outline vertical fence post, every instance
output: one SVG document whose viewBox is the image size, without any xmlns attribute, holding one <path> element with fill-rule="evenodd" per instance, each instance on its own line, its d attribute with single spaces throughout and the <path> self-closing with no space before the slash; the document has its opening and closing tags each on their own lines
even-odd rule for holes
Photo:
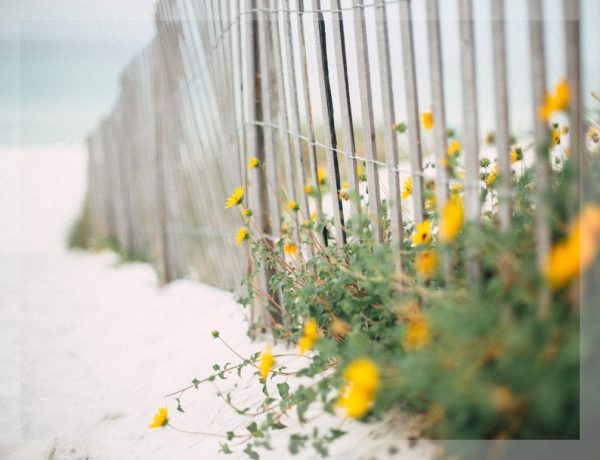
<svg viewBox="0 0 600 460">
<path fill-rule="evenodd" d="M 320 189 L 316 148 L 314 124 L 312 109 L 310 83 L 308 69 L 308 61 L 305 36 L 304 9 L 304 0 L 297 0 L 298 14 L 296 22 L 301 66 L 302 84 L 302 95 L 306 112 L 306 119 L 308 131 L 308 147 L 310 175 L 313 182 L 316 196 L 316 205 L 318 214 L 322 215 L 322 198 Z M 322 235 L 323 244 L 327 245 L 328 242 L 327 229 L 325 228 Z"/>
<path fill-rule="evenodd" d="M 507 232 L 511 220 L 512 206 L 511 186 L 512 182 L 509 123 L 508 100 L 507 67 L 505 29 L 504 0 L 492 0 L 491 9 L 493 52 L 495 68 L 494 77 L 494 83 L 496 114 L 496 141 L 500 178 L 498 186 L 500 229 Z"/>
<path fill-rule="evenodd" d="M 280 190 L 278 176 L 278 161 L 274 136 L 274 124 L 275 116 L 272 98 L 273 94 L 272 87 L 272 80 L 274 76 L 271 53 L 265 51 L 271 49 L 272 42 L 269 32 L 270 13 L 268 8 L 269 0 L 260 0 L 261 7 L 259 13 L 258 30 L 260 81 L 261 89 L 260 93 L 262 114 L 261 118 L 265 152 L 264 163 L 267 175 L 267 187 L 272 191 L 266 202 L 269 210 L 271 234 L 276 237 L 280 237 L 281 229 Z"/>
<path fill-rule="evenodd" d="M 585 168 L 586 158 L 584 154 L 585 140 L 585 124 L 582 118 L 581 64 L 581 50 L 580 25 L 581 17 L 580 0 L 563 0 L 563 9 L 566 49 L 565 48 L 567 76 L 570 91 L 569 114 L 569 122 L 571 161 L 573 165 L 574 181 L 569 193 L 568 202 L 579 205 L 582 191 L 581 173 Z M 578 210 L 578 206 L 569 206 L 573 217 Z"/>
<path fill-rule="evenodd" d="M 162 52 L 157 39 L 154 43 L 153 63 L 153 72 L 152 91 L 154 96 L 155 144 L 155 151 L 156 199 L 157 229 L 156 256 L 160 280 L 164 284 L 168 283 L 173 280 L 174 275 L 171 270 L 169 247 L 168 241 L 167 222 L 166 196 L 164 160 L 165 154 L 165 126 L 163 118 L 164 108 L 165 103 L 163 67 Z"/>
<path fill-rule="evenodd" d="M 271 33 L 271 39 L 273 54 L 274 77 L 276 81 L 278 114 L 279 118 L 279 129 L 280 137 L 283 148 L 283 168 L 285 172 L 286 186 L 286 197 L 297 202 L 298 200 L 295 182 L 294 164 L 292 160 L 292 147 L 288 133 L 289 129 L 289 121 L 284 79 L 282 48 L 280 39 L 279 28 L 279 15 L 277 11 L 277 1 L 271 0 L 271 8 L 274 12 L 272 17 L 268 24 L 268 29 Z M 296 239 L 299 245 L 301 241 L 300 230 L 300 223 L 298 218 L 298 214 L 293 211 L 287 210 L 292 213 L 292 218 L 295 229 Z"/>
<path fill-rule="evenodd" d="M 388 170 L 388 204 L 391 226 L 391 243 L 397 268 L 401 268 L 401 249 L 403 237 L 403 231 L 401 199 L 398 165 L 398 155 L 397 136 L 393 126 L 395 114 L 390 57 L 386 7 L 384 0 L 377 0 L 375 4 L 375 13 L 379 67 L 379 75 L 382 99 L 385 151 Z"/>
<path fill-rule="evenodd" d="M 326 149 L 326 155 L 335 230 L 336 243 L 340 248 L 346 241 L 343 210 L 340 196 L 341 182 L 337 152 L 337 139 L 335 131 L 335 123 L 332 96 L 329 77 L 329 64 L 327 54 L 327 45 L 324 19 L 321 10 L 320 0 L 314 0 L 313 5 L 315 9 L 314 16 L 314 32 L 316 43 L 315 47 L 317 60 L 317 70 L 319 83 L 322 115 L 324 125 Z"/>
<path fill-rule="evenodd" d="M 433 131 L 434 137 L 435 159 L 436 178 L 435 195 L 438 214 L 441 218 L 445 206 L 448 200 L 448 171 L 446 114 L 444 96 L 443 61 L 442 56 L 440 27 L 439 6 L 438 0 L 427 0 L 428 44 L 430 71 L 430 80 L 432 99 L 432 114 L 434 121 Z M 448 281 L 451 270 L 451 259 L 445 253 L 442 257 L 442 264 L 444 275 Z"/>
<path fill-rule="evenodd" d="M 549 210 L 547 200 L 547 195 L 549 187 L 549 132 L 545 122 L 540 115 L 539 111 L 545 99 L 546 91 L 546 78 L 544 44 L 544 30 L 542 5 L 541 0 L 529 0 L 530 51 L 533 104 L 534 130 L 534 137 L 536 152 L 534 167 L 536 208 L 535 209 L 535 231 L 538 268 L 543 274 L 547 263 L 550 244 Z M 548 288 L 542 288 L 539 301 L 538 314 L 541 319 L 547 315 L 550 303 L 550 296 Z"/>
<path fill-rule="evenodd" d="M 288 73 L 286 80 L 290 101 L 289 123 L 291 128 L 295 133 L 292 144 L 296 170 L 296 179 L 299 183 L 298 186 L 300 195 L 299 200 L 300 209 L 305 219 L 310 219 L 310 212 L 308 196 L 304 191 L 304 187 L 306 184 L 306 175 L 303 150 L 300 135 L 301 131 L 296 78 L 296 69 L 294 59 L 292 41 L 292 33 L 290 15 L 290 5 L 289 0 L 284 1 L 284 32 L 282 36 L 285 50 L 286 62 Z M 306 248 L 308 257 L 312 254 L 311 248 L 308 244 Z"/>
<path fill-rule="evenodd" d="M 465 218 L 475 225 L 479 225 L 480 213 L 479 145 L 479 135 L 477 102 L 476 69 L 472 0 L 459 0 L 460 28 L 462 84 L 462 98 L 463 104 L 462 125 L 465 162 Z M 471 247 L 466 255 L 468 275 L 473 287 L 477 287 L 480 277 L 479 266 L 474 252 Z"/>
<path fill-rule="evenodd" d="M 263 98 L 263 92 L 264 84 L 263 80 L 265 68 L 262 64 L 265 49 L 264 38 L 259 29 L 263 23 L 259 16 L 256 0 L 246 0 L 246 11 L 250 12 L 246 23 L 245 38 L 246 48 L 245 52 L 247 73 L 246 77 L 247 127 L 246 138 L 248 142 L 248 147 L 263 165 L 267 160 L 265 144 L 265 125 L 256 124 L 258 120 L 265 120 L 264 110 L 267 103 Z M 268 245 L 273 244 L 269 240 L 273 232 L 271 223 L 268 192 L 269 188 L 267 176 L 264 167 L 252 169 L 249 179 L 253 192 L 251 206 L 254 210 L 260 233 L 259 237 L 264 239 L 264 243 Z M 255 300 L 251 320 L 255 323 L 259 323 L 266 327 L 279 320 L 278 315 L 269 314 L 268 301 L 264 296 L 275 296 L 268 283 L 273 272 L 263 265 L 257 276 L 258 288 L 262 293 L 263 297 Z M 272 197 L 276 199 L 275 192 Z"/>
<path fill-rule="evenodd" d="M 345 34 L 340 0 L 334 0 L 332 4 L 334 11 L 332 15 L 332 31 L 334 46 L 336 57 L 336 71 L 338 86 L 338 92 L 340 108 L 340 115 L 342 126 L 343 144 L 343 148 L 346 153 L 346 174 L 348 178 L 350 189 L 359 194 L 359 182 L 357 173 L 356 148 L 355 144 L 353 120 L 348 77 L 347 58 L 345 43 Z M 357 212 L 360 208 L 360 204 L 359 200 L 352 200 L 351 208 L 353 212 Z"/>
<path fill-rule="evenodd" d="M 354 0 L 354 27 L 356 40 L 357 68 L 362 118 L 362 134 L 367 160 L 367 165 L 366 169 L 367 175 L 369 206 L 369 213 L 372 217 L 374 240 L 378 242 L 383 242 L 382 215 L 380 205 L 380 193 L 378 171 L 376 163 L 377 159 L 377 153 L 376 136 L 374 123 L 368 48 L 363 0 Z"/>
<path fill-rule="evenodd" d="M 436 199 L 438 212 L 441 212 L 448 198 L 447 145 L 446 116 L 444 97 L 444 90 L 443 67 L 441 44 L 439 9 L 438 0 L 427 0 L 428 41 L 429 50 L 430 77 L 432 100 L 432 111 L 434 122 L 434 143 L 436 158 L 435 169 L 436 167 Z"/>
<path fill-rule="evenodd" d="M 401 45 L 404 80 L 404 92 L 406 103 L 408 132 L 409 154 L 412 176 L 413 214 L 415 224 L 421 222 L 424 216 L 423 181 L 421 142 L 416 76 L 412 22 L 411 0 L 401 0 L 399 4 L 400 8 L 401 36 Z"/>
</svg>

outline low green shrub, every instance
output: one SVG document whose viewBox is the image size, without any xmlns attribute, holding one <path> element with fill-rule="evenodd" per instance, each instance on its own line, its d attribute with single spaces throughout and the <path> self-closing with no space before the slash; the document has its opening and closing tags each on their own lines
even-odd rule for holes
<svg viewBox="0 0 600 460">
<path fill-rule="evenodd" d="M 545 203 L 553 244 L 542 267 L 538 260 L 532 171 L 524 167 L 513 178 L 503 178 L 487 161 L 482 167 L 484 215 L 479 225 L 464 222 L 460 187 L 452 187 L 451 199 L 441 216 L 429 205 L 424 224 L 405 223 L 401 249 L 391 248 L 389 222 L 385 223 L 386 242 L 373 243 L 371 224 L 364 211 L 353 216 L 346 224 L 348 243 L 342 247 L 322 242 L 323 231 L 333 224 L 322 216 L 299 216 L 297 206 L 288 203 L 288 222 L 304 218 L 298 246 L 290 229 L 275 243 L 258 232 L 252 213 L 244 207 L 244 189 L 239 189 L 227 200 L 228 207 L 240 207 L 244 226 L 237 235 L 237 243 L 250 245 L 255 268 L 246 281 L 248 295 L 239 301 L 249 306 L 259 298 L 267 300 L 273 317 L 282 319 L 274 324 L 254 323 L 252 332 L 271 326 L 273 340 L 299 345 L 307 364 L 293 372 L 277 362 L 284 355 L 274 355 L 269 349 L 249 356 L 237 365 L 216 366 L 214 374 L 175 394 L 179 410 L 184 392 L 206 381 L 227 377 L 245 368 L 254 370 L 263 384 L 264 400 L 256 409 L 234 409 L 249 418 L 249 425 L 243 433 L 228 432 L 221 450 L 229 454 L 233 438 L 245 443 L 244 452 L 251 458 L 259 458 L 259 448 L 270 448 L 270 432 L 285 428 L 282 419 L 293 411 L 302 423 L 310 407 L 368 422 L 379 420 L 391 409 L 398 406 L 420 415 L 422 435 L 440 439 L 575 439 L 579 437 L 580 314 L 579 295 L 590 283 L 585 283 L 585 273 L 593 269 L 600 243 L 600 158 L 590 156 L 582 179 L 586 185 L 581 207 L 566 200 L 573 187 L 573 166 L 567 158 L 555 162 Z M 290 453 L 311 444 L 320 455 L 327 455 L 327 445 L 345 433 L 333 428 L 327 432 L 293 433 L 290 437 Z M 511 180 L 513 191 L 511 226 L 505 231 L 499 230 L 497 184 L 502 180 Z M 268 294 L 259 288 L 257 274 L 264 266 L 272 272 Z M 311 385 L 291 381 L 295 377 L 312 377 Z M 512 161 L 522 161 L 523 151 L 516 152 Z M 301 255 L 308 246 L 313 250 L 310 258 Z M 411 184 L 405 184 L 405 195 L 410 195 Z M 459 163 L 453 158 L 450 166 L 458 168 Z M 217 331 L 212 335 L 227 344 Z M 314 187 L 306 187 L 306 193 L 314 193 Z M 264 167 L 256 161 L 250 167 Z"/>
</svg>

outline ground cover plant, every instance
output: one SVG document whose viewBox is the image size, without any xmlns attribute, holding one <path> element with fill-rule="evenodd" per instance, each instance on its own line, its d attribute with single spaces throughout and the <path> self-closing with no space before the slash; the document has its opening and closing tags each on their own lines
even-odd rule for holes
<svg viewBox="0 0 600 460">
<path fill-rule="evenodd" d="M 239 212 L 242 225 L 235 238 L 239 246 L 249 245 L 254 267 L 245 282 L 247 295 L 239 300 L 248 306 L 258 299 L 267 302 L 274 324 L 251 324 L 252 332 L 270 326 L 273 341 L 284 342 L 297 349 L 277 356 L 269 347 L 246 356 L 238 350 L 239 363 L 215 364 L 215 374 L 193 380 L 190 386 L 174 394 L 181 412 L 185 393 L 210 380 L 233 378 L 243 372 L 254 372 L 262 385 L 264 397 L 258 407 L 231 408 L 249 419 L 245 431 L 223 433 L 223 453 L 239 447 L 251 458 L 259 458 L 261 449 L 269 449 L 271 431 L 284 429 L 287 416 L 305 421 L 309 408 L 367 422 L 381 419 L 388 411 L 401 407 L 419 416 L 422 436 L 441 439 L 573 439 L 579 438 L 580 312 L 580 296 L 589 286 L 585 279 L 593 274 L 600 244 L 600 158 L 586 152 L 581 202 L 569 202 L 576 169 L 564 144 L 569 129 L 550 123 L 549 158 L 553 168 L 546 200 L 553 243 L 542 268 L 537 258 L 533 170 L 523 161 L 527 148 L 515 146 L 511 154 L 513 164 L 523 162 L 512 177 L 502 177 L 491 160 L 481 159 L 482 219 L 478 225 L 465 221 L 461 175 L 462 158 L 459 139 L 449 136 L 447 162 L 451 173 L 450 199 L 440 213 L 436 209 L 432 184 L 426 185 L 426 218 L 422 223 L 405 222 L 401 251 L 391 250 L 390 229 L 386 222 L 386 243 L 373 243 L 371 222 L 364 208 L 346 223 L 348 242 L 342 247 L 322 242 L 323 230 L 333 225 L 325 215 L 303 216 L 294 201 L 282 199 L 287 221 L 281 238 L 274 242 L 261 234 L 245 198 L 246 190 L 239 186 L 226 201 L 227 212 Z M 289 448 L 291 453 L 310 445 L 321 455 L 327 455 L 329 444 L 345 434 L 336 428 L 322 432 L 290 433 Z M 512 183 L 512 221 L 505 232 L 497 225 L 498 185 L 503 179 Z M 545 119 L 566 107 L 565 88 L 559 86 L 542 113 Z M 263 266 L 273 272 L 268 293 L 260 289 L 256 276 Z M 598 149 L 598 130 L 593 122 L 587 134 L 588 150 Z M 343 199 L 364 203 L 364 193 L 343 188 Z M 301 365 L 291 370 L 281 363 L 285 356 L 302 355 Z M 154 420 L 152 427 L 172 426 L 165 408 Z M 328 180 L 322 173 L 318 184 L 307 184 L 305 192 L 311 194 Z M 291 225 L 296 218 L 302 223 L 298 242 Z M 410 178 L 403 186 L 403 200 L 411 196 Z M 214 331 L 215 340 L 227 346 L 227 338 Z M 249 168 L 265 167 L 257 159 L 250 159 Z M 312 257 L 306 257 L 306 247 L 312 248 Z M 424 125 L 433 121 L 424 116 Z"/>
</svg>

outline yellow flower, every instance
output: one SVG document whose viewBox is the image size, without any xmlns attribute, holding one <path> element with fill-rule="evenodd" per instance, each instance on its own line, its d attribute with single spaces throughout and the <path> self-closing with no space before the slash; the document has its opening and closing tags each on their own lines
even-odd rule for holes
<svg viewBox="0 0 600 460">
<path fill-rule="evenodd" d="M 427 243 L 430 241 L 431 237 L 430 224 L 429 220 L 425 220 L 422 222 L 416 224 L 415 231 L 412 236 L 412 241 L 414 245 L 418 245 Z"/>
<path fill-rule="evenodd" d="M 454 139 L 453 140 L 452 139 L 448 145 L 447 150 L 448 157 L 449 156 L 453 156 L 460 152 L 461 148 L 461 144 L 458 140 Z"/>
<path fill-rule="evenodd" d="M 551 286 L 555 289 L 560 289 L 579 276 L 580 272 L 587 270 L 595 258 L 600 238 L 600 205 L 588 205 L 582 211 L 566 238 L 553 246 L 549 255 L 546 273 Z"/>
<path fill-rule="evenodd" d="M 316 221 L 317 217 L 317 212 L 315 211 L 313 211 L 310 216 L 310 220 L 312 221 Z"/>
<path fill-rule="evenodd" d="M 589 141 L 596 144 L 600 143 L 600 135 L 598 130 L 595 126 L 591 126 L 588 130 L 586 136 Z"/>
<path fill-rule="evenodd" d="M 440 226 L 439 235 L 441 240 L 445 242 L 453 241 L 462 228 L 463 222 L 463 205 L 460 196 L 456 194 L 452 194 L 442 211 L 440 218 Z"/>
<path fill-rule="evenodd" d="M 426 199 L 425 203 L 425 207 L 430 210 L 434 209 L 437 203 L 437 199 L 435 193 L 431 193 L 429 197 Z"/>
<path fill-rule="evenodd" d="M 553 93 L 547 93 L 545 97 L 545 101 L 539 109 L 539 116 L 544 121 L 548 121 L 552 114 L 558 111 L 565 110 L 568 106 L 570 98 L 570 91 L 568 83 L 565 79 L 562 79 L 556 86 Z"/>
<path fill-rule="evenodd" d="M 361 358 L 352 362 L 345 370 L 343 375 L 346 380 L 354 386 L 354 387 L 366 392 L 373 392 L 377 390 L 379 385 L 379 375 L 378 370 L 373 361 L 367 358 Z"/>
<path fill-rule="evenodd" d="M 456 183 L 452 183 L 450 187 L 450 190 L 452 194 L 458 194 L 462 192 L 463 191 L 463 187 L 461 183 L 455 182 Z"/>
<path fill-rule="evenodd" d="M 552 130 L 552 136 L 551 147 L 553 147 L 561 143 L 561 137 L 559 129 L 557 127 L 553 127 Z"/>
<path fill-rule="evenodd" d="M 553 98 L 554 100 L 554 108 L 557 110 L 564 110 L 568 107 L 570 99 L 570 89 L 568 83 L 566 79 L 561 79 L 561 81 L 556 85 Z"/>
<path fill-rule="evenodd" d="M 166 407 L 162 407 L 158 409 L 158 411 L 154 417 L 153 422 L 147 427 L 152 428 L 158 428 L 166 426 L 168 423 L 168 408 Z"/>
<path fill-rule="evenodd" d="M 288 209 L 292 211 L 297 211 L 299 208 L 295 200 L 291 198 L 287 205 Z"/>
<path fill-rule="evenodd" d="M 357 176 L 359 181 L 363 181 L 363 182 L 367 180 L 363 165 L 361 164 L 363 163 L 358 163 L 357 166 Z"/>
<path fill-rule="evenodd" d="M 306 323 L 304 326 L 304 334 L 307 338 L 308 337 L 315 339 L 318 338 L 318 326 L 316 322 L 313 318 L 310 318 Z"/>
<path fill-rule="evenodd" d="M 404 181 L 402 191 L 402 199 L 404 200 L 408 198 L 408 196 L 410 196 L 412 192 L 412 177 L 410 176 Z"/>
<path fill-rule="evenodd" d="M 235 242 L 237 246 L 241 245 L 242 242 L 248 238 L 248 230 L 246 227 L 242 226 L 243 227 L 240 227 L 236 235 Z"/>
<path fill-rule="evenodd" d="M 347 383 L 338 400 L 337 405 L 343 409 L 348 417 L 359 418 L 365 415 L 372 405 L 379 385 L 379 373 L 377 368 L 371 360 L 366 358 L 360 358 L 351 363 L 344 371 L 344 377 Z"/>
<path fill-rule="evenodd" d="M 320 185 L 324 185 L 326 181 L 327 177 L 326 178 L 326 173 L 324 169 L 319 167 L 317 170 L 317 174 L 318 182 Z"/>
<path fill-rule="evenodd" d="M 438 258 L 437 254 L 434 250 L 428 249 L 420 252 L 416 255 L 415 262 L 415 269 L 418 275 L 419 275 L 426 280 L 432 277 L 433 274 L 437 268 L 438 264 Z"/>
<path fill-rule="evenodd" d="M 513 164 L 523 159 L 523 152 L 521 148 L 519 147 L 518 147 L 511 150 L 511 163 L 513 163 Z"/>
<path fill-rule="evenodd" d="M 244 188 L 245 187 L 241 186 L 236 188 L 233 192 L 230 197 L 228 197 L 225 203 L 225 209 L 230 208 L 239 204 L 242 202 L 244 195 Z"/>
<path fill-rule="evenodd" d="M 425 112 L 421 115 L 423 127 L 427 130 L 431 130 L 433 126 L 433 116 L 431 112 Z"/>
<path fill-rule="evenodd" d="M 295 255 L 297 252 L 297 247 L 295 243 L 291 242 L 286 242 L 284 245 L 284 253 L 288 255 Z"/>
<path fill-rule="evenodd" d="M 314 346 L 315 341 L 318 339 L 319 335 L 318 330 L 318 326 L 315 320 L 311 318 L 304 324 L 304 334 L 298 343 L 301 355 L 307 351 L 311 350 Z"/>
<path fill-rule="evenodd" d="M 273 367 L 275 363 L 274 356 L 273 356 L 271 347 L 267 346 L 261 355 L 261 359 L 259 367 L 259 372 L 261 380 L 266 380 L 269 373 Z"/>
<path fill-rule="evenodd" d="M 404 348 L 408 350 L 415 350 L 423 347 L 429 343 L 429 328 L 428 323 L 420 316 L 419 316 L 409 319 L 409 323 L 406 329 L 405 329 L 402 341 Z"/>
<path fill-rule="evenodd" d="M 244 217 L 251 217 L 252 215 L 252 211 L 248 208 L 246 208 L 242 206 L 242 208 L 241 212 Z"/>
<path fill-rule="evenodd" d="M 351 386 L 347 386 L 343 391 L 336 404 L 345 411 L 346 416 L 357 419 L 363 417 L 368 412 L 374 401 L 374 397 L 372 394 L 355 389 Z"/>
<path fill-rule="evenodd" d="M 259 167 L 261 163 L 260 162 L 255 156 L 252 156 L 248 161 L 248 168 L 250 169 L 254 169 Z"/>
<path fill-rule="evenodd" d="M 493 168 L 489 175 L 485 178 L 485 184 L 489 187 L 493 186 L 492 185 L 496 180 L 497 179 L 499 170 L 498 169 L 498 164 L 496 163 Z"/>
<path fill-rule="evenodd" d="M 313 186 L 310 184 L 306 184 L 304 187 L 304 191 L 307 195 L 311 194 L 313 190 Z"/>
</svg>

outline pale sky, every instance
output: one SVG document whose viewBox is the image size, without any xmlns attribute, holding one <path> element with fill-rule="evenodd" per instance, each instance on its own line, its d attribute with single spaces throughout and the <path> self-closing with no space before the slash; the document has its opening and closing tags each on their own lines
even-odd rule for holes
<svg viewBox="0 0 600 460">
<path fill-rule="evenodd" d="M 110 109 L 118 95 L 120 73 L 130 59 L 151 40 L 154 29 L 154 0 L 0 0 L 0 145 L 23 144 L 69 144 L 82 142 L 85 136 Z"/>
</svg>

